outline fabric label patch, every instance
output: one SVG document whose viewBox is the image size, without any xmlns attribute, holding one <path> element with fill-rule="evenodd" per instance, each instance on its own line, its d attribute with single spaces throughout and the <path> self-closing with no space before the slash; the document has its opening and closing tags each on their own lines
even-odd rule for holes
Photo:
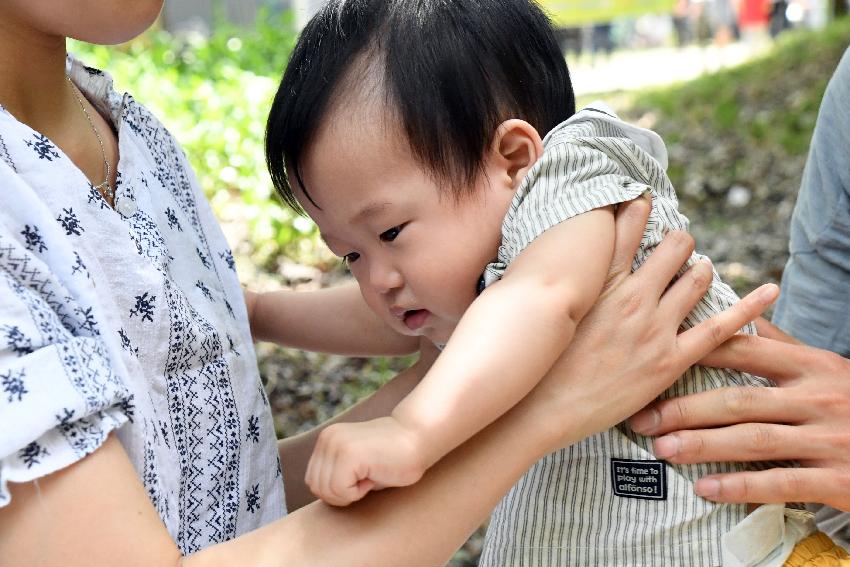
<svg viewBox="0 0 850 567">
<path fill-rule="evenodd" d="M 628 460 L 611 458 L 611 466 L 612 482 L 615 495 L 622 497 L 657 500 L 667 500 L 666 462 L 656 460 Z"/>
</svg>

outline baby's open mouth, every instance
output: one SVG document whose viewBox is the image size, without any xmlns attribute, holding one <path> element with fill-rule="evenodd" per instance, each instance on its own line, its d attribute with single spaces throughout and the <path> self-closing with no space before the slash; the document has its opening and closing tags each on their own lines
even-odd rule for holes
<svg viewBox="0 0 850 567">
<path fill-rule="evenodd" d="M 409 310 L 404 312 L 403 319 L 404 324 L 411 330 L 416 330 L 423 326 L 430 314 L 429 310 L 421 309 Z"/>
</svg>

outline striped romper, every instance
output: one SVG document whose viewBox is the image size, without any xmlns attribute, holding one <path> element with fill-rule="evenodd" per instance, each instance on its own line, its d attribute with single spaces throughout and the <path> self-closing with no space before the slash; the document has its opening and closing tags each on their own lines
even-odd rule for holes
<svg viewBox="0 0 850 567">
<path fill-rule="evenodd" d="M 650 438 L 635 434 L 622 424 L 541 459 L 523 476 L 496 507 L 490 521 L 480 565 L 489 566 L 685 566 L 715 567 L 721 564 L 721 536 L 746 516 L 746 506 L 711 503 L 694 495 L 694 481 L 707 474 L 743 470 L 746 465 L 734 463 L 674 465 L 654 459 Z M 520 186 L 502 225 L 502 241 L 497 261 L 488 266 L 483 277 L 487 286 L 498 280 L 510 262 L 547 229 L 567 219 L 593 209 L 630 201 L 650 191 L 653 209 L 632 269 L 642 264 L 670 229 L 687 229 L 688 221 L 677 209 L 677 198 L 665 171 L 667 164 L 666 148 L 658 134 L 623 123 L 603 107 L 585 109 L 554 129 L 544 140 L 544 153 Z M 740 372 L 693 366 L 661 397 L 673 397 L 726 386 L 769 385 L 766 380 Z M 684 324 L 687 329 L 736 303 L 737 295 L 715 274 L 709 291 L 689 315 Z M 689 265 L 701 258 L 693 253 Z M 751 325 L 745 332 L 755 333 Z"/>
</svg>

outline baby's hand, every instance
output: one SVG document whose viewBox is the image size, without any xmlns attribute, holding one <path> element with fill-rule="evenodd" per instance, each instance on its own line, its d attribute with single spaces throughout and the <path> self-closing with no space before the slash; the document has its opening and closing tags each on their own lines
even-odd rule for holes
<svg viewBox="0 0 850 567">
<path fill-rule="evenodd" d="M 365 422 L 334 424 L 322 430 L 308 465 L 305 481 L 313 493 L 327 503 L 336 506 L 344 506 L 360 499 L 371 490 L 394 486 L 406 486 L 418 481 L 427 468 L 419 439 L 414 431 L 403 426 L 394 417 L 384 417 Z"/>
</svg>

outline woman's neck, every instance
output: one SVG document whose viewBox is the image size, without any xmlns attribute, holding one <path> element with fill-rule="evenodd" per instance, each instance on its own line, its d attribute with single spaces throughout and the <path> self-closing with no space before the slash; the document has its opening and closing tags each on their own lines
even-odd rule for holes
<svg viewBox="0 0 850 567">
<path fill-rule="evenodd" d="M 0 7 L 0 70 L 0 103 L 18 119 L 36 130 L 44 132 L 51 125 L 55 127 L 66 122 L 71 112 L 75 112 L 73 94 L 66 79 L 65 66 L 66 53 L 64 37 L 44 34 L 16 20 L 13 15 L 5 14 Z"/>
</svg>

